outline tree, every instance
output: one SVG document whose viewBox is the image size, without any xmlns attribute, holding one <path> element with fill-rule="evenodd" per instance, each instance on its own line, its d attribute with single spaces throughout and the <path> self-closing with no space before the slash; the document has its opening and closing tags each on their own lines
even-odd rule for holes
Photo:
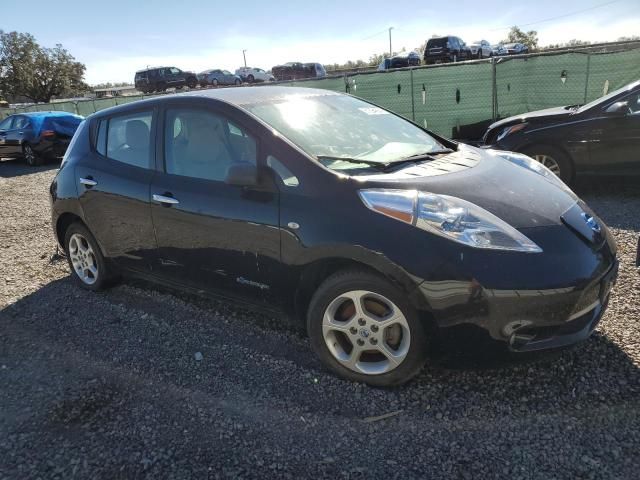
<svg viewBox="0 0 640 480">
<path fill-rule="evenodd" d="M 35 102 L 48 102 L 55 97 L 76 95 L 85 92 L 88 88 L 83 79 L 85 70 L 84 64 L 77 62 L 73 56 L 58 43 L 53 49 L 40 46 L 32 35 L 26 33 L 12 32 L 5 33 L 0 29 L 0 94 L 9 97 L 25 97 Z"/>
<path fill-rule="evenodd" d="M 521 43 L 527 46 L 530 51 L 537 49 L 538 45 L 538 36 L 537 31 L 532 30 L 524 33 L 521 29 L 514 25 L 509 32 L 507 39 L 501 43 Z"/>
<path fill-rule="evenodd" d="M 95 90 L 96 89 L 103 89 L 112 88 L 123 87 L 132 86 L 131 83 L 127 82 L 116 82 L 114 83 L 108 82 L 104 83 L 103 83 L 92 85 L 91 88 Z"/>
</svg>

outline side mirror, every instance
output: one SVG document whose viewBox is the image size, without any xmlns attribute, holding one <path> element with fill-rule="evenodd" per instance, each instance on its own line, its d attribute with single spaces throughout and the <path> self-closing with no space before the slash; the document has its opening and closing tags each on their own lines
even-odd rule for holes
<svg viewBox="0 0 640 480">
<path fill-rule="evenodd" d="M 228 168 L 225 180 L 225 184 L 240 186 L 256 186 L 258 183 L 258 168 L 252 164 L 244 162 L 240 162 L 231 164 Z"/>
<path fill-rule="evenodd" d="M 630 111 L 627 101 L 619 101 L 609 106 L 604 112 L 611 115 L 622 116 L 627 115 Z"/>
</svg>

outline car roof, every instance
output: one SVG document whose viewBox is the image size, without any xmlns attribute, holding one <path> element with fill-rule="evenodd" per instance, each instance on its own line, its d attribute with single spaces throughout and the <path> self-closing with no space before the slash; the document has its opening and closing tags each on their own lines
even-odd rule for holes
<svg viewBox="0 0 640 480">
<path fill-rule="evenodd" d="M 49 111 L 45 112 L 31 112 L 17 113 L 13 115 L 19 115 L 26 116 L 30 118 L 47 117 L 75 117 L 82 118 L 81 116 L 67 112 L 55 111 Z"/>
<path fill-rule="evenodd" d="M 300 87 L 274 86 L 237 87 L 216 89 L 196 90 L 182 93 L 163 95 L 147 99 L 132 102 L 102 110 L 90 116 L 101 116 L 136 109 L 142 105 L 154 106 L 170 99 L 181 98 L 202 98 L 218 100 L 235 106 L 239 108 L 255 103 L 265 103 L 281 101 L 291 96 L 307 97 L 314 96 L 328 96 L 345 95 L 341 93 L 323 89 L 306 88 Z"/>
</svg>

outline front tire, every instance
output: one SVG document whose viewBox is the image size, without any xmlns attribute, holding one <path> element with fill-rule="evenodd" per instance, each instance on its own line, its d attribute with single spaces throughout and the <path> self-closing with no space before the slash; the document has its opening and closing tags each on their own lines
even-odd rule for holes
<svg viewBox="0 0 640 480">
<path fill-rule="evenodd" d="M 253 75 L 251 73 L 247 78 L 248 83 L 254 83 L 255 79 Z"/>
<path fill-rule="evenodd" d="M 313 296 L 308 310 L 307 327 L 313 349 L 324 365 L 340 377 L 381 387 L 397 385 L 407 382 L 420 371 L 426 360 L 427 339 L 424 327 L 404 294 L 384 278 L 366 271 L 348 270 L 336 273 L 324 281 Z"/>
<path fill-rule="evenodd" d="M 72 276 L 77 284 L 86 290 L 98 291 L 107 287 L 111 284 L 115 277 L 114 273 L 106 261 L 95 239 L 88 229 L 82 223 L 72 223 L 65 233 L 65 249 Z"/>
</svg>

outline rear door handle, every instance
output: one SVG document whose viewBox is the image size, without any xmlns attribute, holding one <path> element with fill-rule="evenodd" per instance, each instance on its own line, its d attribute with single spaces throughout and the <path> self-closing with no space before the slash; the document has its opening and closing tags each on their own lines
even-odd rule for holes
<svg viewBox="0 0 640 480">
<path fill-rule="evenodd" d="M 154 201 L 164 204 L 168 206 L 170 205 L 179 204 L 179 200 L 170 196 L 163 195 L 157 194 L 153 194 L 153 196 L 152 197 Z"/>
<path fill-rule="evenodd" d="M 81 177 L 79 180 L 81 184 L 82 184 L 88 187 L 92 187 L 97 185 L 97 182 L 90 177 L 85 177 L 87 178 Z"/>
</svg>

